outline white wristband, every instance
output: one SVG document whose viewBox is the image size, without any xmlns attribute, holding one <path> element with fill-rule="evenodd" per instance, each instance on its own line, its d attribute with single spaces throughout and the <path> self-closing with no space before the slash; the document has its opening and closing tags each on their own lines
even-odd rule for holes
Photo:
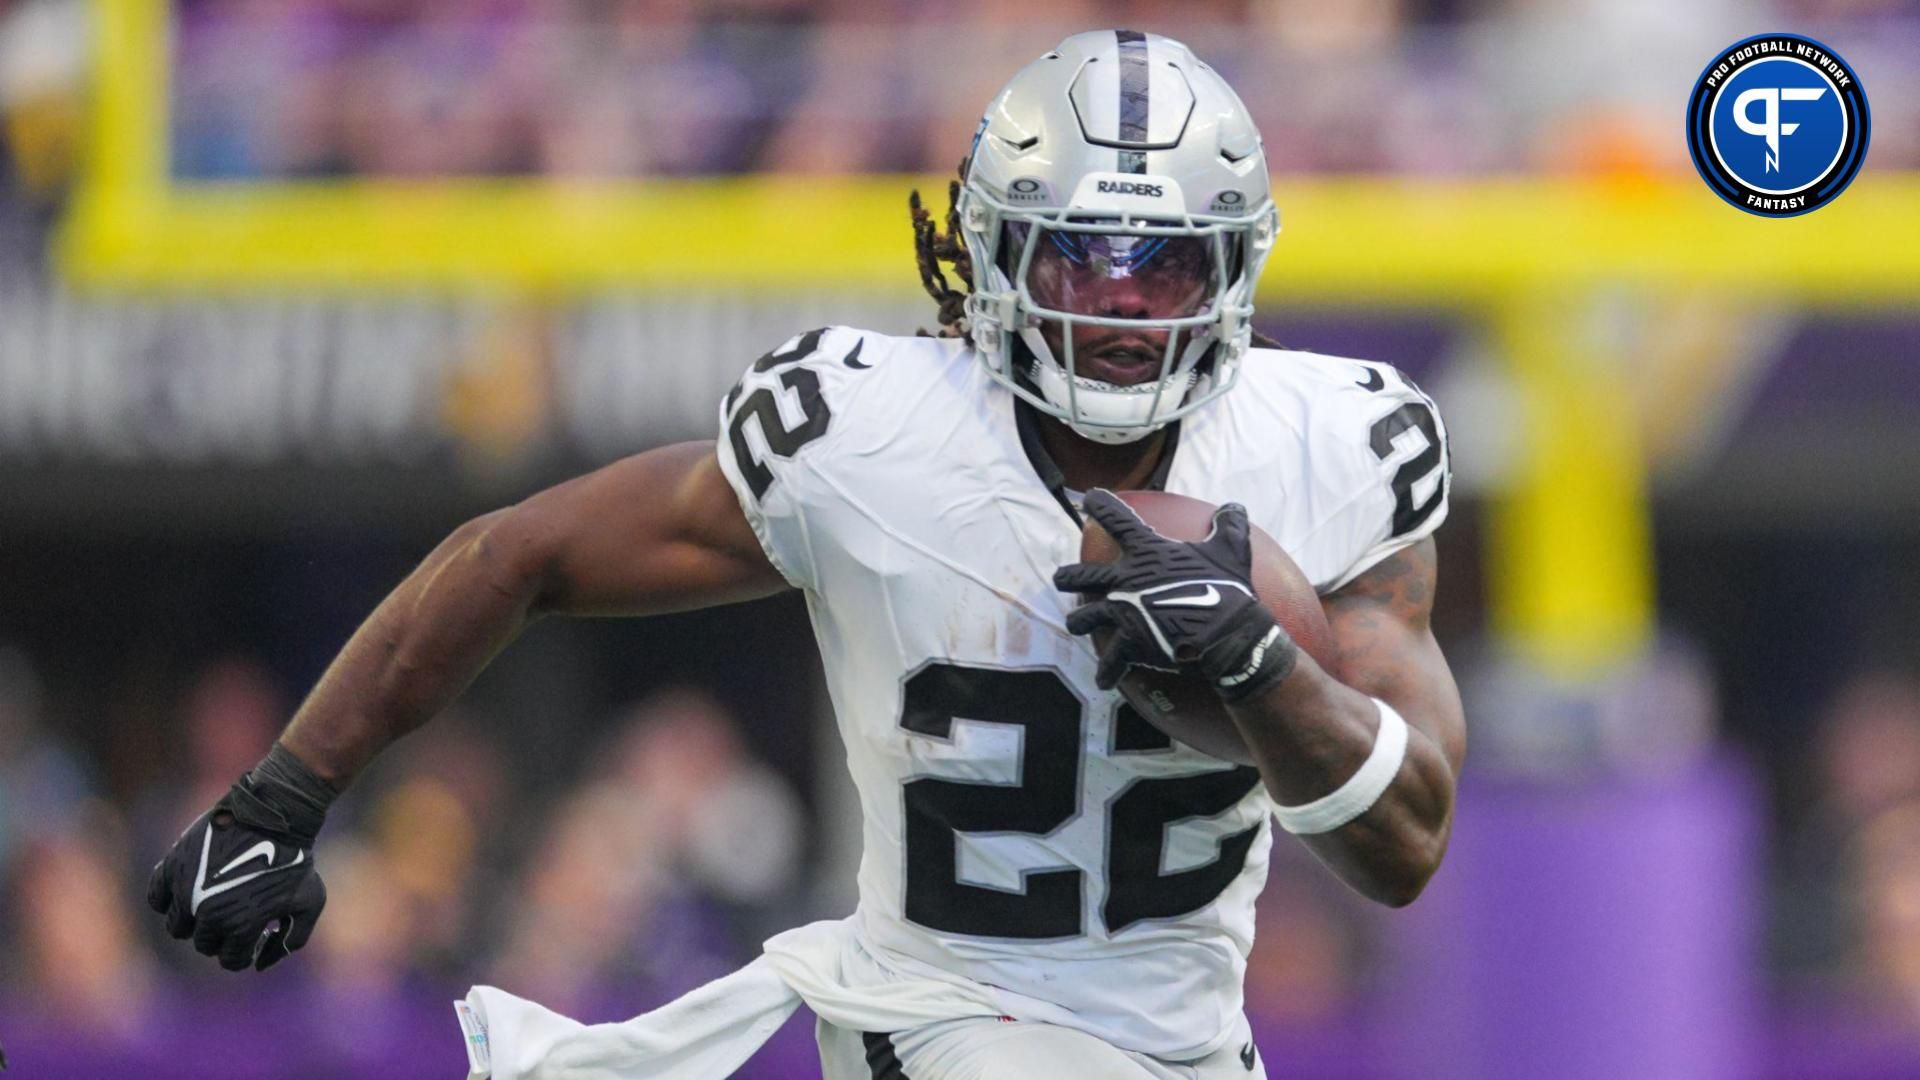
<svg viewBox="0 0 1920 1080">
<path fill-rule="evenodd" d="M 1393 708 L 1376 698 L 1374 702 L 1379 712 L 1380 722 L 1372 752 L 1356 773 L 1340 788 L 1312 802 L 1295 807 L 1275 806 L 1275 815 L 1282 827 L 1291 833 L 1305 835 L 1325 833 L 1345 825 L 1369 809 L 1392 784 L 1404 759 L 1408 738 L 1407 723 Z"/>
</svg>

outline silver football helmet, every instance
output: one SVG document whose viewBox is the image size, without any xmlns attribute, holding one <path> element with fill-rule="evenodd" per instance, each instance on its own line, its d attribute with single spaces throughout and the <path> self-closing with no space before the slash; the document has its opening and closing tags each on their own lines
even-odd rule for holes
<svg viewBox="0 0 1920 1080">
<path fill-rule="evenodd" d="M 1120 30 L 1078 33 L 1017 73 L 991 103 L 976 134 L 956 212 L 974 270 L 967 315 L 976 350 L 997 381 L 1087 438 L 1111 444 L 1135 441 L 1230 390 L 1250 341 L 1253 289 L 1279 229 L 1260 137 L 1244 105 L 1228 84 L 1181 43 L 1159 35 Z M 1112 329 L 1110 338 L 1077 357 L 1074 330 L 1082 325 Z"/>
</svg>

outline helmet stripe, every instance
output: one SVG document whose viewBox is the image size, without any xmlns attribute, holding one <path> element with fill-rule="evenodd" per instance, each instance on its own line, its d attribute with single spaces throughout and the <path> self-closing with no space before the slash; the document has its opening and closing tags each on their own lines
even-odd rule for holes
<svg viewBox="0 0 1920 1080">
<path fill-rule="evenodd" d="M 1123 143 L 1145 143 L 1149 141 L 1150 75 L 1146 35 L 1138 30 L 1115 30 L 1117 42 L 1120 74 L 1118 100 L 1117 141 Z M 1117 172 L 1144 174 L 1146 170 L 1145 152 L 1124 149 L 1119 151 Z"/>
</svg>

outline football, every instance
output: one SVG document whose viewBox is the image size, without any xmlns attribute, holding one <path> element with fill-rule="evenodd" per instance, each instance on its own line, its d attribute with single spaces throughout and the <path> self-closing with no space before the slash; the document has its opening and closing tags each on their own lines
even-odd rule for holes
<svg viewBox="0 0 1920 1080">
<path fill-rule="evenodd" d="M 1134 667 L 1123 676 L 1119 687 L 1127 701 L 1148 721 L 1170 737 L 1217 758 L 1249 766 L 1254 763 L 1238 729 L 1214 690 L 1198 677 Z M 1278 543 L 1256 525 L 1250 529 L 1254 594 L 1301 648 L 1323 666 L 1331 666 L 1335 657 L 1333 638 L 1321 602 L 1310 581 Z M 1201 500 L 1167 492 L 1127 491 L 1116 493 L 1145 523 L 1170 540 L 1199 541 L 1208 535 L 1215 506 Z M 1109 562 L 1119 557 L 1119 546 L 1099 523 L 1087 520 L 1079 553 L 1082 561 Z M 1105 646 L 1104 632 L 1095 635 L 1096 648 Z"/>
</svg>

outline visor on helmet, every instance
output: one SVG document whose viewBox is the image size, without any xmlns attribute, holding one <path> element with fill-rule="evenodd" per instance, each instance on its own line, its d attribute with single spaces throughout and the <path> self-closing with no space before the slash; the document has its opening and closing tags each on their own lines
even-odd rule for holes
<svg viewBox="0 0 1920 1080">
<path fill-rule="evenodd" d="M 1084 230 L 1069 222 L 1051 226 L 1009 222 L 1007 251 L 1038 313 L 1151 322 L 1201 317 L 1210 314 L 1218 300 L 1227 265 L 1224 237 L 1114 231 L 1110 220 Z"/>
</svg>

